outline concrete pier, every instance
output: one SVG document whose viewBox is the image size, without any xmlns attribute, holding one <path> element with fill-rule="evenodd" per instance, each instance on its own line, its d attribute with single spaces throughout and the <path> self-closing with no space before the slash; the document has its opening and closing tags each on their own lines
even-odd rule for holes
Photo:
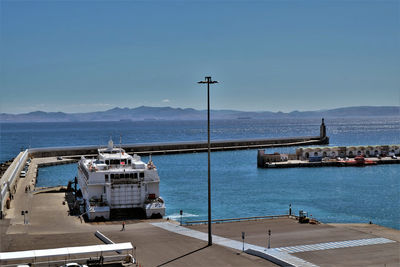
<svg viewBox="0 0 400 267">
<path fill-rule="evenodd" d="M 216 151 L 250 149 L 274 147 L 291 146 L 314 145 L 326 144 L 329 142 L 329 138 L 322 139 L 318 136 L 310 136 L 306 137 L 296 137 L 282 138 L 260 139 L 235 140 L 213 141 L 211 143 L 211 150 Z M 132 144 L 124 144 L 120 146 L 129 154 L 147 155 L 188 153 L 201 152 L 207 152 L 207 144 L 206 140 L 201 142 L 186 142 L 164 143 Z M 81 147 L 61 147 L 37 148 L 29 149 L 29 156 L 36 158 L 64 156 L 89 155 L 97 155 L 97 150 L 100 146 L 83 146 Z"/>
<path fill-rule="evenodd" d="M 326 127 L 324 123 L 324 119 L 322 119 L 319 136 L 288 137 L 278 138 L 241 139 L 239 140 L 217 140 L 211 141 L 211 151 L 237 150 L 244 149 L 256 149 L 287 146 L 320 145 L 329 144 L 329 138 L 326 134 Z M 187 153 L 204 152 L 208 151 L 208 143 L 205 141 L 191 141 L 187 142 L 155 143 L 123 144 L 120 146 L 129 154 L 147 155 Z M 35 148 L 29 149 L 29 156 L 35 158 L 70 156 L 89 155 L 97 155 L 97 150 L 100 146 L 77 146 L 75 147 L 61 147 Z"/>
</svg>

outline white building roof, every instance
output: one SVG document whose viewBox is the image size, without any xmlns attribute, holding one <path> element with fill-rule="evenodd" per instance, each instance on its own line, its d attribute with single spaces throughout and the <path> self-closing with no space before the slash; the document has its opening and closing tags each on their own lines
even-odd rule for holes
<svg viewBox="0 0 400 267">
<path fill-rule="evenodd" d="M 134 248 L 130 242 L 121 243 L 102 245 L 81 246 L 77 247 L 70 247 L 50 249 L 36 250 L 21 251 L 11 252 L 0 252 L 0 261 L 15 260 L 26 259 L 30 258 L 30 259 L 43 257 L 60 256 L 68 256 L 80 254 L 96 253 L 117 251 L 130 250 Z"/>
</svg>

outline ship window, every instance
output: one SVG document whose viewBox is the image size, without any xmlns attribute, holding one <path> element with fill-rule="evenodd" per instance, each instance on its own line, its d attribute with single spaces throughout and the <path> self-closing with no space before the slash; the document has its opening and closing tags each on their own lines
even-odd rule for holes
<svg viewBox="0 0 400 267">
<path fill-rule="evenodd" d="M 127 164 L 130 165 L 131 165 L 131 161 L 132 160 L 128 159 Z"/>
<path fill-rule="evenodd" d="M 113 174 L 110 175 L 112 180 L 113 178 L 114 180 L 115 175 Z"/>
<path fill-rule="evenodd" d="M 138 178 L 138 174 L 137 173 L 133 173 L 134 176 L 132 177 L 136 179 Z"/>
<path fill-rule="evenodd" d="M 110 165 L 110 161 L 108 160 L 106 160 L 106 164 L 109 165 Z"/>
<path fill-rule="evenodd" d="M 108 174 L 105 175 L 105 180 L 108 181 Z"/>
<path fill-rule="evenodd" d="M 139 175 L 140 178 L 144 178 L 144 172 L 140 172 Z"/>
<path fill-rule="evenodd" d="M 133 173 L 130 173 L 129 176 L 129 178 L 133 178 Z"/>
<path fill-rule="evenodd" d="M 122 162 L 119 164 L 126 164 L 126 160 L 124 159 L 120 161 Z"/>
<path fill-rule="evenodd" d="M 318 156 L 318 152 L 314 152 L 314 156 Z"/>
<path fill-rule="evenodd" d="M 120 177 L 120 175 L 119 174 L 115 174 L 115 179 L 119 179 Z"/>
<path fill-rule="evenodd" d="M 103 192 L 106 193 L 106 188 L 107 187 L 103 186 Z"/>
</svg>

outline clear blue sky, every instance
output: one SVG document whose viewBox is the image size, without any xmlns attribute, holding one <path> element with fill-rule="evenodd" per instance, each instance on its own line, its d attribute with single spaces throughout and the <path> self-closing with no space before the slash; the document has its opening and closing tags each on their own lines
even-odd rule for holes
<svg viewBox="0 0 400 267">
<path fill-rule="evenodd" d="M 114 107 L 165 106 L 206 109 L 206 88 L 195 83 L 208 74 L 221 83 L 212 87 L 211 102 L 212 109 L 264 110 L 277 111 L 310 110 L 359 105 L 400 105 L 400 1 L 394 1 L 160 1 L 14 1 L 0 0 L 1 44 L 0 50 L 1 82 L 0 112 L 20 113 L 38 110 L 50 111 L 81 112 L 110 109 Z"/>
</svg>

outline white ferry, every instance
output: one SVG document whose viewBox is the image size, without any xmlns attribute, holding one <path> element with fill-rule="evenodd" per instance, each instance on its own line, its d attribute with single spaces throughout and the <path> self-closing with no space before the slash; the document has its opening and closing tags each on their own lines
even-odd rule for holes
<svg viewBox="0 0 400 267">
<path fill-rule="evenodd" d="M 163 200 L 159 194 L 159 184 L 160 180 L 156 168 L 151 160 L 146 165 L 137 154 L 132 157 L 121 148 L 115 147 L 111 139 L 107 148 L 99 148 L 97 158 L 93 159 L 82 157 L 78 164 L 78 182 L 81 189 L 84 202 L 85 212 L 90 220 L 100 219 L 103 218 L 108 220 L 112 214 L 118 214 L 133 215 L 139 211 L 142 217 L 151 218 L 155 218 L 165 216 L 165 205 Z"/>
</svg>

